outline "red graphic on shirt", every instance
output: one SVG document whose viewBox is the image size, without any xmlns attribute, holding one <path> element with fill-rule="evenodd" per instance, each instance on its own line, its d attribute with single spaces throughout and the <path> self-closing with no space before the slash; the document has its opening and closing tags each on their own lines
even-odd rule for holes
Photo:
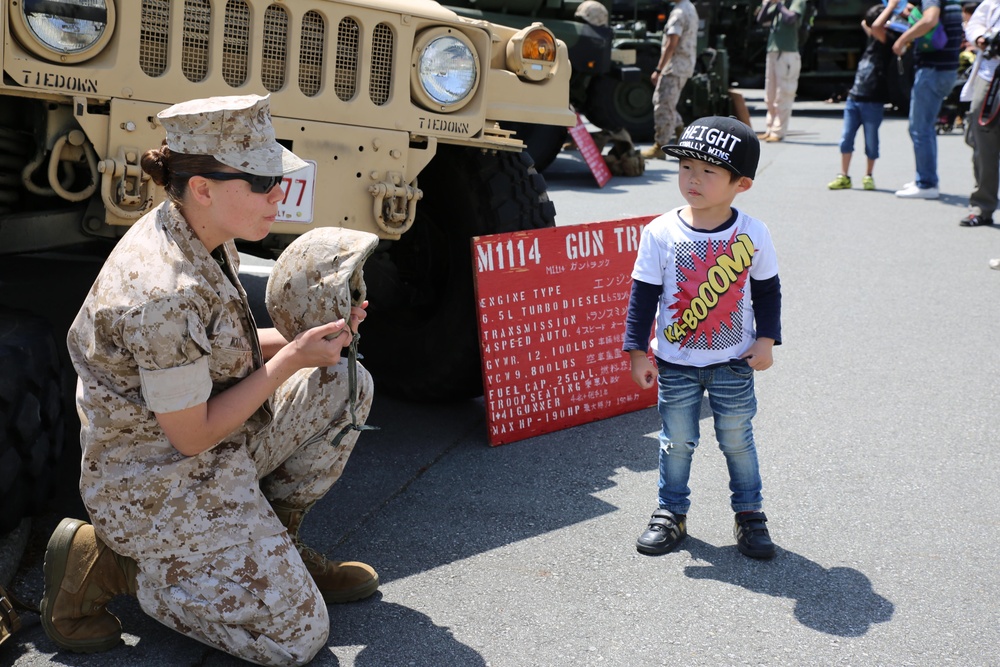
<svg viewBox="0 0 1000 667">
<path fill-rule="evenodd" d="M 704 258 L 692 253 L 693 269 L 678 266 L 685 279 L 678 281 L 678 290 L 674 295 L 676 301 L 671 307 L 676 314 L 674 322 L 663 331 L 667 340 L 685 346 L 704 336 L 708 348 L 712 349 L 713 336 L 722 334 L 723 324 L 731 331 L 734 327 L 732 317 L 739 309 L 754 251 L 753 243 L 746 234 L 737 234 L 735 230 L 729 240 L 715 245 L 709 241 Z"/>
</svg>

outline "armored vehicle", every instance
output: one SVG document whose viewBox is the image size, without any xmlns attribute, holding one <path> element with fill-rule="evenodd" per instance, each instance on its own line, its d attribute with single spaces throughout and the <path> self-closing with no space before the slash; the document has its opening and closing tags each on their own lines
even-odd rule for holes
<svg viewBox="0 0 1000 667">
<path fill-rule="evenodd" d="M 163 198 L 140 168 L 140 155 L 164 139 L 155 115 L 171 103 L 214 95 L 269 94 L 278 139 L 310 164 L 287 178 L 278 221 L 265 241 L 241 250 L 273 258 L 296 236 L 317 226 L 338 226 L 377 233 L 382 242 L 364 269 L 371 303 L 360 349 L 381 390 L 425 400 L 464 398 L 482 393 L 469 237 L 554 225 L 554 209 L 521 141 L 507 126 L 515 121 L 564 127 L 576 122 L 568 106 L 570 67 L 566 46 L 539 22 L 517 29 L 464 18 L 430 0 L 0 0 L 3 76 L 0 86 L 0 439 L 0 535 L 48 496 L 49 471 L 61 457 L 67 422 L 72 421 L 71 389 L 75 379 L 63 355 L 65 332 L 105 256 L 130 225 Z"/>
</svg>

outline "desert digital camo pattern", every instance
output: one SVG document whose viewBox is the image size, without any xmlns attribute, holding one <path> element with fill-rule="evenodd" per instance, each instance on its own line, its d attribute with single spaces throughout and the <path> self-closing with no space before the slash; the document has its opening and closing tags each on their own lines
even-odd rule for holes
<svg viewBox="0 0 1000 667">
<path fill-rule="evenodd" d="M 602 3 L 595 0 L 584 0 L 578 7 L 574 14 L 575 18 L 581 19 L 593 26 L 601 27 L 605 27 L 609 25 L 609 14 L 607 9 Z"/>
<path fill-rule="evenodd" d="M 271 121 L 269 98 L 256 95 L 216 97 L 192 100 L 173 105 L 156 115 L 166 130 L 167 146 L 173 151 L 186 154 L 212 155 L 222 163 L 247 173 L 270 176 L 285 174 L 303 168 L 307 163 L 278 143 Z"/>
<path fill-rule="evenodd" d="M 194 406 L 241 380 L 263 364 L 255 327 L 238 274 L 238 256 L 231 242 L 221 247 L 218 262 L 192 232 L 174 204 L 165 202 L 137 222 L 115 246 L 67 336 L 70 356 L 80 377 L 77 394 L 83 456 L 80 491 L 99 537 L 119 553 L 135 559 L 140 569 L 138 598 L 145 612 L 181 632 L 243 658 L 264 664 L 289 664 L 322 646 L 329 628 L 323 601 L 267 499 L 305 508 L 323 496 L 340 476 L 359 434 L 351 430 L 334 448 L 330 441 L 350 422 L 345 360 L 331 369 L 302 369 L 242 426 L 216 446 L 196 456 L 186 457 L 171 446 L 152 413 Z M 373 389 L 370 375 L 359 365 L 356 413 L 362 423 L 369 413 Z"/>
<path fill-rule="evenodd" d="M 363 264 L 375 249 L 380 239 L 375 234 L 354 230 L 335 228 L 316 228 L 300 236 L 285 249 L 276 261 L 269 276 L 266 293 L 266 307 L 275 327 L 288 341 L 307 329 L 343 318 L 349 322 L 351 307 L 360 305 L 367 296 L 363 275 Z"/>
</svg>

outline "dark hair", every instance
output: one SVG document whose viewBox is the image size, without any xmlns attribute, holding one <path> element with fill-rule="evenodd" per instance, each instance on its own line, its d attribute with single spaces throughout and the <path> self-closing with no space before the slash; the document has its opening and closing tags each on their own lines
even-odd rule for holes
<svg viewBox="0 0 1000 667">
<path fill-rule="evenodd" d="M 194 175 L 221 171 L 226 166 L 210 155 L 185 154 L 172 151 L 165 143 L 158 148 L 147 150 L 141 158 L 141 169 L 149 175 L 155 184 L 164 187 L 167 197 L 179 204 L 183 198 L 189 177 L 177 177 L 176 174 Z"/>
<path fill-rule="evenodd" d="M 875 21 L 885 8 L 885 5 L 881 4 L 877 4 L 870 7 L 866 12 L 863 20 L 868 27 L 871 27 Z"/>
<path fill-rule="evenodd" d="M 961 5 L 962 10 L 967 11 L 965 12 L 973 13 L 978 6 L 979 6 L 980 2 L 966 2 Z"/>
</svg>

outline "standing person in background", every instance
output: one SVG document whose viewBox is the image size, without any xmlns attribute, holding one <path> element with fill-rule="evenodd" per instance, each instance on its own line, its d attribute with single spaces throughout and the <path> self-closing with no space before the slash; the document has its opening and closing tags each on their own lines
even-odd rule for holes
<svg viewBox="0 0 1000 667">
<path fill-rule="evenodd" d="M 971 101 L 968 122 L 968 136 L 973 148 L 972 158 L 975 187 L 969 197 L 969 207 L 967 215 L 960 220 L 959 225 L 968 227 L 993 225 L 993 214 L 997 206 L 1000 183 L 1000 129 L 998 125 L 997 104 L 986 105 L 988 93 L 994 82 L 1000 58 L 1000 40 L 997 36 L 1000 31 L 1000 0 L 985 0 L 974 12 L 966 27 L 965 36 L 969 43 L 975 46 L 977 53 L 972 72 L 962 91 L 962 99 Z"/>
<path fill-rule="evenodd" d="M 937 199 L 940 195 L 937 168 L 937 148 L 935 124 L 943 102 L 956 82 L 962 33 L 961 4 L 950 0 L 923 0 L 921 7 L 922 16 L 896 40 L 892 50 L 899 57 L 921 37 L 935 30 L 940 21 L 948 40 L 942 48 L 926 50 L 919 48 L 914 52 L 914 81 L 911 93 L 909 115 L 909 131 L 915 155 L 916 179 L 895 192 L 896 197 L 906 198 Z M 887 6 L 894 8 L 900 0 L 887 0 Z"/>
<path fill-rule="evenodd" d="M 798 84 L 801 67 L 798 32 L 807 0 L 788 0 L 788 6 L 781 0 L 765 0 L 755 18 L 759 24 L 771 24 L 767 45 L 765 83 L 766 130 L 757 137 L 767 142 L 781 142 L 786 135 Z"/>
<path fill-rule="evenodd" d="M 859 63 L 853 85 L 848 94 L 844 112 L 844 122 L 840 146 L 842 171 L 827 187 L 832 190 L 850 189 L 852 185 L 849 169 L 858 128 L 864 126 L 865 151 L 867 159 L 867 169 L 861 185 L 866 190 L 875 190 L 873 175 L 874 164 L 879 155 L 879 128 L 884 116 L 884 106 L 889 97 L 886 69 L 892 56 L 891 46 L 898 33 L 887 30 L 886 23 L 893 12 L 881 3 L 870 7 L 861 23 L 862 28 L 868 36 L 868 44 Z"/>
<path fill-rule="evenodd" d="M 671 11 L 663 32 L 660 58 L 650 77 L 654 90 L 653 96 L 654 112 L 655 145 L 642 151 L 642 156 L 649 159 L 665 159 L 666 155 L 661 148 L 673 142 L 683 124 L 683 120 L 676 109 L 682 89 L 694 72 L 699 22 L 698 14 L 691 0 L 679 0 Z"/>
</svg>

